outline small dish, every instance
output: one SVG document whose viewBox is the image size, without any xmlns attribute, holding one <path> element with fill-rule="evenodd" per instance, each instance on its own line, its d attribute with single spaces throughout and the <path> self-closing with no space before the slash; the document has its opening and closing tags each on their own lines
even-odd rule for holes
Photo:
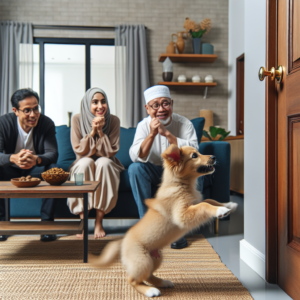
<svg viewBox="0 0 300 300">
<path fill-rule="evenodd" d="M 16 186 L 19 187 L 33 187 L 39 185 L 41 181 L 41 179 L 36 180 L 32 181 L 20 181 L 20 179 L 18 178 L 13 178 L 12 180 L 11 178 L 11 183 Z"/>
</svg>

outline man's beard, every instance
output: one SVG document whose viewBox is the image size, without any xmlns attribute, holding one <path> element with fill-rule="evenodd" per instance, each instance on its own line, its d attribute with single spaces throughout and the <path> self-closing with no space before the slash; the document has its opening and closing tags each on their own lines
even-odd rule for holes
<svg viewBox="0 0 300 300">
<path fill-rule="evenodd" d="M 161 119 L 159 120 L 162 125 L 167 125 L 170 121 L 172 115 L 170 116 L 166 119 L 165 120 Z"/>
</svg>

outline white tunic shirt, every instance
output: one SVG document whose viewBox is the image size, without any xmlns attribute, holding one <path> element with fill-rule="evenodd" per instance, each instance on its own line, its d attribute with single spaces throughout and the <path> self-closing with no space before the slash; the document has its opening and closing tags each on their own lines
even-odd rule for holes
<svg viewBox="0 0 300 300">
<path fill-rule="evenodd" d="M 35 156 L 36 153 L 34 147 L 33 141 L 33 137 L 32 132 L 33 132 L 33 128 L 27 133 L 24 131 L 19 122 L 19 118 L 17 118 L 18 130 L 18 137 L 15 150 L 15 154 L 19 153 L 22 149 L 27 149 L 32 151 Z"/>
<path fill-rule="evenodd" d="M 129 153 L 130 157 L 133 162 L 149 162 L 156 165 L 162 165 L 162 160 L 161 155 L 170 145 L 170 144 L 167 138 L 158 134 L 155 137 L 150 151 L 148 156 L 143 158 L 139 158 L 140 148 L 141 144 L 150 133 L 150 127 L 151 117 L 149 116 L 145 118 L 138 124 L 132 146 L 130 148 Z M 194 127 L 192 123 L 186 118 L 180 115 L 173 113 L 171 122 L 166 128 L 169 132 L 177 138 L 177 143 L 179 148 L 183 146 L 190 146 L 195 147 L 198 151 L 198 144 L 196 132 Z"/>
</svg>

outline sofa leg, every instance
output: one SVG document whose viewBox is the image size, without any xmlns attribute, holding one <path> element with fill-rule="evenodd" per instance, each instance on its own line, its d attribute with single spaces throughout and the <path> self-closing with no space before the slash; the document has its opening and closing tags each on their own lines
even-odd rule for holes
<svg viewBox="0 0 300 300">
<path fill-rule="evenodd" d="M 215 218 L 214 224 L 215 222 L 214 226 L 215 224 L 214 229 L 214 231 L 216 232 L 214 232 L 217 236 L 219 232 L 219 219 L 217 218 Z"/>
</svg>

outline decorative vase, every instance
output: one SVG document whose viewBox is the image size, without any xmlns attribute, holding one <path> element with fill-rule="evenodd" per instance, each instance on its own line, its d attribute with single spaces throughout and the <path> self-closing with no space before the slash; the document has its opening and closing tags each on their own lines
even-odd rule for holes
<svg viewBox="0 0 300 300">
<path fill-rule="evenodd" d="M 183 32 L 178 32 L 177 35 L 177 40 L 176 45 L 178 53 L 181 54 L 183 53 L 185 45 L 185 43 L 183 39 Z"/>
<path fill-rule="evenodd" d="M 202 54 L 214 54 L 214 46 L 208 43 L 203 43 L 202 46 Z"/>
<path fill-rule="evenodd" d="M 173 75 L 173 64 L 169 57 L 167 57 L 163 63 L 163 71 L 162 76 L 164 81 L 172 81 Z"/>
<path fill-rule="evenodd" d="M 200 53 L 201 45 L 201 38 L 193 38 L 193 50 L 194 54 L 200 54 L 201 52 Z"/>
<path fill-rule="evenodd" d="M 176 50 L 176 45 L 174 41 L 173 42 L 173 37 L 174 35 L 177 36 L 176 34 L 172 34 L 171 36 L 171 40 L 169 44 L 166 49 L 166 53 L 173 54 L 175 54 Z"/>
<path fill-rule="evenodd" d="M 162 75 L 163 80 L 168 82 L 172 81 L 173 76 L 173 72 L 163 72 Z"/>
</svg>

